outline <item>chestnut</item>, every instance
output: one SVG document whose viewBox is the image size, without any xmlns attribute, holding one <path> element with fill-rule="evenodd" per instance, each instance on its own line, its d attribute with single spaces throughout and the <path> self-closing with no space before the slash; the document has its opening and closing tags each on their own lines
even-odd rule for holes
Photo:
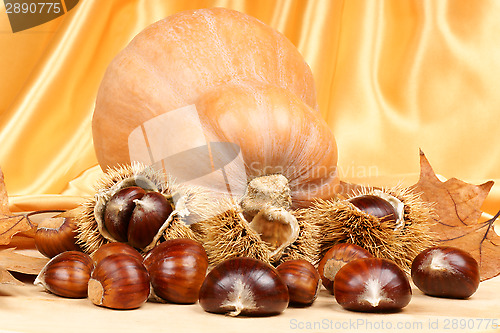
<svg viewBox="0 0 500 333">
<path fill-rule="evenodd" d="M 99 263 L 103 259 L 108 256 L 115 254 L 127 254 L 132 256 L 136 258 L 137 260 L 142 261 L 143 259 L 142 255 L 133 247 L 125 243 L 115 242 L 107 243 L 103 245 L 91 255 L 92 259 L 93 259 L 95 264 Z"/>
<path fill-rule="evenodd" d="M 138 248 L 143 248 L 150 244 L 160 228 L 174 210 L 166 198 L 161 194 L 157 192 L 148 192 L 140 199 L 134 200 L 135 206 L 128 227 L 128 241 L 131 246 Z"/>
<path fill-rule="evenodd" d="M 335 277 L 334 284 L 334 294 L 337 301 L 344 308 L 350 310 L 366 312 L 389 312 L 398 310 L 404 307 L 410 302 L 412 293 L 409 281 L 404 272 L 394 263 L 386 259 L 376 258 L 366 258 L 353 260 L 345 265 L 340 269 Z"/>
<path fill-rule="evenodd" d="M 296 259 L 283 262 L 276 268 L 280 276 L 288 287 L 289 299 L 291 305 L 307 306 L 312 304 L 317 297 L 321 286 L 319 273 L 311 263 L 303 259 Z"/>
<path fill-rule="evenodd" d="M 107 203 L 104 212 L 104 226 L 111 236 L 117 241 L 127 243 L 136 248 L 142 249 L 151 243 L 162 225 L 173 211 L 172 206 L 163 194 L 156 192 L 147 192 L 140 187 L 134 186 L 121 189 L 112 196 Z"/>
<path fill-rule="evenodd" d="M 127 242 L 128 238 L 128 225 L 135 207 L 134 200 L 142 198 L 146 193 L 146 191 L 140 187 L 134 186 L 127 187 L 120 190 L 112 196 L 106 205 L 104 213 L 104 224 L 108 232 L 119 242 Z"/>
<path fill-rule="evenodd" d="M 180 238 L 168 240 L 159 244 L 149 252 L 144 260 L 144 264 L 149 272 L 151 283 L 155 296 L 159 297 L 163 300 L 174 303 L 189 304 L 195 303 L 198 300 L 200 288 L 205 278 L 208 266 L 208 258 L 205 250 L 201 244 L 193 240 Z"/>
<path fill-rule="evenodd" d="M 65 216 L 63 214 L 56 216 L 43 219 L 38 225 L 34 237 L 35 245 L 38 251 L 45 256 L 51 258 L 65 251 L 81 251 L 80 247 L 77 244 L 76 238 L 77 234 L 77 226 L 73 217 Z"/>
<path fill-rule="evenodd" d="M 437 246 L 426 249 L 416 256 L 412 264 L 411 273 L 412 280 L 419 289 L 427 295 L 451 298 L 467 298 L 474 294 L 479 285 L 480 279 L 479 269 L 477 261 L 468 253 L 458 248 L 442 246 Z"/>
<path fill-rule="evenodd" d="M 39 273 L 34 282 L 35 285 L 42 285 L 47 290 L 57 295 L 70 298 L 83 298 L 87 297 L 87 285 L 94 267 L 93 262 L 89 255 L 78 251 L 67 251 L 57 255 L 50 260 Z"/>
<path fill-rule="evenodd" d="M 289 296 L 287 287 L 276 269 L 270 265 L 260 260 L 247 257 L 238 257 L 223 261 L 211 270 L 207 275 L 200 289 L 199 300 L 201 306 L 206 312 L 227 314 L 231 316 L 245 315 L 252 316 L 265 316 L 276 315 L 282 312 L 287 308 L 289 301 Z"/>
<path fill-rule="evenodd" d="M 114 309 L 132 309 L 137 308 L 147 301 L 150 291 L 150 283 L 148 273 L 142 262 L 130 255 L 126 254 L 114 254 L 104 258 L 98 263 L 93 271 L 88 284 L 88 298 L 96 305 Z"/>
<path fill-rule="evenodd" d="M 374 257 L 371 253 L 358 245 L 346 243 L 337 243 L 327 251 L 318 264 L 318 271 L 321 277 L 323 286 L 331 293 L 335 293 L 333 288 L 335 276 L 340 269 L 342 267 L 349 262 L 356 259 Z"/>
<path fill-rule="evenodd" d="M 374 195 L 361 195 L 349 199 L 348 201 L 357 208 L 362 211 L 378 218 L 382 221 L 396 223 L 398 216 L 396 211 L 393 205 L 388 201 L 378 196 Z"/>
</svg>

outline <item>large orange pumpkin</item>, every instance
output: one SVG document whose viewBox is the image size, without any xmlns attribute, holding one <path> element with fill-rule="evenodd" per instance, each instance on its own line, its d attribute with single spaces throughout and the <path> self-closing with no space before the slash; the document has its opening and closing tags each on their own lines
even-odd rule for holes
<svg viewBox="0 0 500 333">
<path fill-rule="evenodd" d="M 275 191 L 286 208 L 308 206 L 314 197 L 328 198 L 332 196 L 339 181 L 336 173 L 337 153 L 336 144 L 332 133 L 317 111 L 314 86 L 311 71 L 296 49 L 285 37 L 256 19 L 235 11 L 217 8 L 183 12 L 157 22 L 140 33 L 110 64 L 99 90 L 93 121 L 94 144 L 99 162 L 102 168 L 135 161 L 156 165 L 171 174 L 179 181 L 200 184 L 222 192 L 228 191 L 237 197 L 243 195 L 250 181 L 261 176 L 274 175 L 248 186 L 263 195 L 260 189 Z M 249 206 L 260 204 L 252 193 Z"/>
<path fill-rule="evenodd" d="M 130 162 L 128 140 L 130 133 L 144 122 L 159 115 L 194 103 L 206 93 L 221 85 L 248 79 L 271 84 L 289 90 L 310 107 L 317 109 L 316 94 L 311 70 L 293 44 L 280 33 L 251 16 L 232 10 L 220 8 L 212 8 L 177 13 L 153 24 L 138 34 L 125 49 L 116 56 L 107 69 L 99 89 L 92 123 L 94 144 L 99 164 L 104 169 L 122 163 Z"/>
</svg>

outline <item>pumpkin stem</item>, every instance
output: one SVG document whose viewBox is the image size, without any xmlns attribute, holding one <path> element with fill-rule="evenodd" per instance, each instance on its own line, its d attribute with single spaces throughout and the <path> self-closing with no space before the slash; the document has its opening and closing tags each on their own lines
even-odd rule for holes
<svg viewBox="0 0 500 333">
<path fill-rule="evenodd" d="M 280 174 L 273 174 L 264 176 L 256 177 L 249 182 L 244 195 L 240 203 L 245 219 L 250 222 L 250 227 L 259 234 L 261 240 L 265 242 L 269 248 L 271 261 L 275 261 L 279 260 L 285 248 L 291 244 L 298 238 L 299 232 L 299 228 L 297 220 L 289 211 L 292 205 L 291 192 L 287 178 Z"/>
<path fill-rule="evenodd" d="M 253 178 L 248 184 L 244 195 L 240 203 L 242 209 L 245 216 L 250 221 L 263 209 L 266 207 L 270 207 L 281 208 L 285 210 L 290 210 L 292 202 L 291 197 L 291 192 L 287 178 L 280 174 L 273 174 Z"/>
</svg>

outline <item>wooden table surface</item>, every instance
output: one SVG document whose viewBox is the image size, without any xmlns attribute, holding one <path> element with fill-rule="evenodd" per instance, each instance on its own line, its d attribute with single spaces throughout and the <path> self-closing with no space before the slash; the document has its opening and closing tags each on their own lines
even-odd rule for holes
<svg viewBox="0 0 500 333">
<path fill-rule="evenodd" d="M 45 292 L 42 287 L 32 285 L 28 281 L 24 286 L 0 285 L 0 332 L 120 332 L 218 332 L 258 333 L 269 332 L 391 332 L 500 332 L 500 276 L 481 283 L 479 289 L 469 300 L 457 300 L 437 298 L 424 295 L 414 287 L 411 303 L 400 312 L 387 314 L 370 314 L 347 311 L 340 307 L 332 296 L 325 290 L 321 290 L 319 297 L 311 307 L 303 308 L 288 308 L 282 314 L 272 317 L 256 318 L 232 317 L 206 313 L 198 304 L 188 305 L 165 304 L 150 302 L 135 310 L 112 310 L 95 306 L 87 299 L 66 299 Z"/>
</svg>

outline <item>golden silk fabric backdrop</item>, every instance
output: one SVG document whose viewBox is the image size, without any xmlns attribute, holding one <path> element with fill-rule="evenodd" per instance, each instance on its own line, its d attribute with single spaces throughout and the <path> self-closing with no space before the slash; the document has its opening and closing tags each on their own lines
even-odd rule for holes
<svg viewBox="0 0 500 333">
<path fill-rule="evenodd" d="M 12 34 L 4 6 L 0 8 L 0 166 L 4 172 L 12 210 L 73 207 L 83 196 L 93 194 L 92 185 L 100 174 L 92 144 L 91 119 L 97 90 L 105 69 L 113 57 L 145 26 L 181 10 L 219 6 L 235 9 L 258 18 L 284 34 L 296 45 L 313 71 L 321 113 L 336 136 L 339 152 L 339 171 L 342 179 L 376 185 L 411 184 L 419 178 L 419 147 L 425 152 L 436 172 L 447 178 L 456 177 L 474 183 L 500 179 L 500 5 L 499 1 L 441 0 L 370 1 L 364 0 L 284 0 L 280 1 L 258 0 L 211 1 L 141 0 L 84 0 L 65 15 L 37 27 Z M 495 184 L 485 206 L 486 211 L 493 214 L 500 206 L 500 184 Z"/>
</svg>

